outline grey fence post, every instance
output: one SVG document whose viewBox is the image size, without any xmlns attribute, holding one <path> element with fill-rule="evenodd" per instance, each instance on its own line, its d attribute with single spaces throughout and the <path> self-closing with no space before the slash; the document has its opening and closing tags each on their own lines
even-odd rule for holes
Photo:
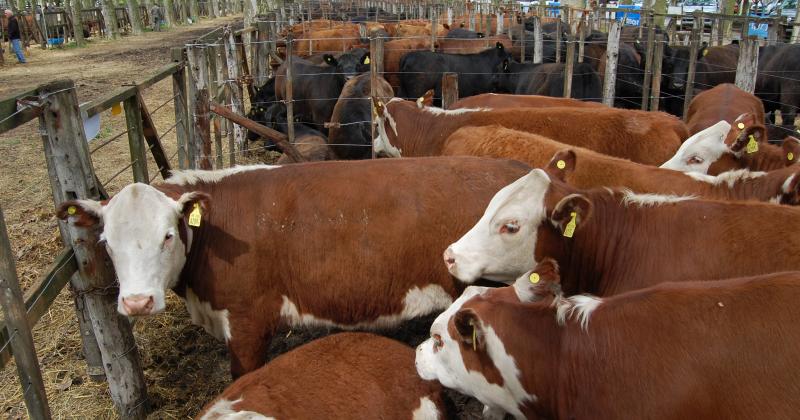
<svg viewBox="0 0 800 420">
<path fill-rule="evenodd" d="M 618 54 L 621 28 L 619 22 L 615 20 L 611 23 L 608 34 L 606 58 L 607 58 L 603 89 L 603 104 L 613 107 L 614 101 Z"/>
</svg>

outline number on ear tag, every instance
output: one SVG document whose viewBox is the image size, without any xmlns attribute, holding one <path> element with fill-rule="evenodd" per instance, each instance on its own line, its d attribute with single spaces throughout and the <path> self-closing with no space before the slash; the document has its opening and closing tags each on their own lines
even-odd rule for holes
<svg viewBox="0 0 800 420">
<path fill-rule="evenodd" d="M 194 203 L 192 212 L 190 213 L 188 222 L 189 226 L 195 227 L 199 227 L 201 224 L 201 212 L 200 207 L 198 203 Z"/>
<path fill-rule="evenodd" d="M 577 213 L 575 212 L 571 212 L 570 216 L 572 217 L 565 227 L 563 234 L 564 237 L 571 238 L 573 237 L 576 226 L 576 219 Z"/>
</svg>

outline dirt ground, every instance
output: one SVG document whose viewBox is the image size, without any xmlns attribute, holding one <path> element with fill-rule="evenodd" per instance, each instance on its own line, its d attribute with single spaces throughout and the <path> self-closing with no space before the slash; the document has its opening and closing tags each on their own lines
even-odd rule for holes
<svg viewBox="0 0 800 420">
<path fill-rule="evenodd" d="M 201 20 L 198 24 L 158 33 L 148 32 L 138 37 L 125 37 L 120 41 L 91 40 L 88 47 L 47 50 L 31 47 L 27 65 L 19 65 L 7 56 L 6 67 L 0 67 L 0 98 L 58 78 L 72 78 L 76 83 L 79 102 L 88 102 L 136 80 L 142 80 L 170 61 L 170 47 L 180 46 L 218 26 L 241 20 L 229 17 L 213 20 Z M 195 415 L 203 405 L 221 391 L 229 380 L 227 351 L 222 343 L 217 342 L 201 329 L 191 325 L 182 302 L 176 296 L 170 296 L 165 314 L 136 322 L 135 329 L 153 410 L 151 418 L 186 418 Z M 8 227 L 21 284 L 25 292 L 45 274 L 61 247 L 47 175 L 41 138 L 38 134 L 38 123 L 34 121 L 0 136 L 0 200 Z M 34 338 L 53 418 L 116 418 L 105 382 L 92 382 L 86 374 L 86 365 L 82 358 L 81 342 L 70 291 L 66 287 L 34 329 Z M 132 181 L 130 169 L 113 178 L 130 160 L 126 135 L 117 136 L 126 130 L 124 114 L 116 115 L 107 110 L 101 117 L 101 129 L 97 137 L 90 141 L 90 150 L 109 142 L 93 153 L 92 158 L 98 177 L 112 194 Z M 176 146 L 173 126 L 175 122 L 171 79 L 167 79 L 144 91 L 143 95 L 174 166 Z M 28 418 L 15 366 L 12 362 L 0 372 L 0 418 Z M 147 164 L 151 177 L 156 178 L 157 168 L 151 158 Z"/>
</svg>

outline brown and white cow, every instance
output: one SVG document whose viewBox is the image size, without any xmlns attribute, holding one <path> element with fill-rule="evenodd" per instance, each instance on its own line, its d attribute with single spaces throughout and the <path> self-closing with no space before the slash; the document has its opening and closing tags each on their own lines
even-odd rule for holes
<svg viewBox="0 0 800 420">
<path fill-rule="evenodd" d="M 800 385 L 796 379 L 800 358 L 795 348 L 800 344 L 800 330 L 795 319 L 796 302 L 800 297 L 800 273 L 793 272 L 710 282 L 667 283 L 611 297 L 580 296 L 562 297 L 557 272 L 549 262 L 510 287 L 491 289 L 472 286 L 431 325 L 431 337 L 417 348 L 416 366 L 421 378 L 436 381 L 482 400 L 491 418 L 502 418 L 506 412 L 518 418 L 580 419 L 709 418 L 743 419 L 764 418 L 793 418 L 800 410 Z"/>
<path fill-rule="evenodd" d="M 730 126 L 727 121 L 721 121 L 703 131 L 707 132 L 716 131 L 718 135 L 708 136 L 693 135 L 682 144 L 674 156 L 660 166 L 663 168 L 686 172 L 708 173 L 714 175 L 733 170 L 746 169 L 753 171 L 770 171 L 794 165 L 800 157 L 800 140 L 793 137 L 787 137 L 780 147 L 766 142 L 763 121 L 759 122 L 753 114 L 743 114 Z"/>
<path fill-rule="evenodd" d="M 198 416 L 200 420 L 243 419 L 344 419 L 348 418 L 430 420 L 444 419 L 446 415 L 442 402 L 440 385 L 422 380 L 416 373 L 414 363 L 415 354 L 413 349 L 397 341 L 367 333 L 341 333 L 315 340 L 278 357 L 263 367 L 236 380 Z"/>
<path fill-rule="evenodd" d="M 490 108 L 494 109 L 505 108 L 539 108 L 562 107 L 599 108 L 609 108 L 603 104 L 598 102 L 585 101 L 569 98 L 559 98 L 547 96 L 535 95 L 520 95 L 488 93 L 468 97 L 460 99 L 452 105 L 450 109 L 479 108 Z"/>
<path fill-rule="evenodd" d="M 542 135 L 564 143 L 584 147 L 598 152 L 647 164 L 659 165 L 675 154 L 682 141 L 687 137 L 686 129 L 682 122 L 673 116 L 658 112 L 646 112 L 608 108 L 604 109 L 556 108 L 489 109 L 485 108 L 448 110 L 431 107 L 419 108 L 415 102 L 394 98 L 385 104 L 374 99 L 378 118 L 378 135 L 374 141 L 375 153 L 391 157 L 440 155 L 448 136 L 462 126 L 477 126 L 496 125 Z"/>
<path fill-rule="evenodd" d="M 583 292 L 606 295 L 639 288 L 679 278 L 687 280 L 728 278 L 800 269 L 800 236 L 792 233 L 800 228 L 800 208 L 755 202 L 699 200 L 693 197 L 634 193 L 628 190 L 597 189 L 581 190 L 562 182 L 563 173 L 535 169 L 498 192 L 474 227 L 445 251 L 444 260 L 452 275 L 465 282 L 472 282 L 480 278 L 511 282 L 546 256 L 554 258 L 562 268 L 562 285 L 568 294 Z"/>
<path fill-rule="evenodd" d="M 130 184 L 107 202 L 83 200 L 65 202 L 58 211 L 59 217 L 78 226 L 94 228 L 102 225 L 102 236 L 119 278 L 118 311 L 124 315 L 151 315 L 164 310 L 165 291 L 172 289 L 184 298 L 193 321 L 229 345 L 234 377 L 262 366 L 269 339 L 280 324 L 330 326 L 352 329 L 392 327 L 404 320 L 444 310 L 463 287 L 439 263 L 441 249 L 468 229 L 497 190 L 530 170 L 528 166 L 514 161 L 450 157 L 425 159 L 305 163 L 276 167 L 241 167 L 219 171 L 179 171 L 163 185 Z"/>
<path fill-rule="evenodd" d="M 760 99 L 754 95 L 744 91 L 733 84 L 725 83 L 703 91 L 693 98 L 688 109 L 685 119 L 690 134 L 695 134 L 713 125 L 722 120 L 732 124 L 741 114 L 751 114 L 755 120 L 762 126 L 762 132 L 758 138 L 767 139 L 766 130 L 763 126 L 765 119 L 764 107 Z"/>
<path fill-rule="evenodd" d="M 743 170 L 728 172 L 715 176 L 690 172 L 686 173 L 640 164 L 623 159 L 612 157 L 577 147 L 571 147 L 539 135 L 512 130 L 497 126 L 462 127 L 449 137 L 441 155 L 464 155 L 514 159 L 522 161 L 533 167 L 548 167 L 552 171 L 562 171 L 568 184 L 583 189 L 602 187 L 625 187 L 637 193 L 680 194 L 691 194 L 699 197 L 734 200 L 770 201 L 793 205 L 797 204 L 800 176 L 796 176 L 800 168 L 790 167 L 766 173 Z"/>
</svg>

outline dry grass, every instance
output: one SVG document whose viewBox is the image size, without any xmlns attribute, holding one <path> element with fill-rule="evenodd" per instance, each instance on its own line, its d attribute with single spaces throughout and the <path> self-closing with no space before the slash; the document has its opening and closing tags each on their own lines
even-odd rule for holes
<svg viewBox="0 0 800 420">
<path fill-rule="evenodd" d="M 181 300 L 174 295 L 169 295 L 166 313 L 138 321 L 134 329 L 141 356 L 153 412 L 150 418 L 185 418 L 193 416 L 229 382 L 228 359 L 225 346 L 191 323 Z M 0 97 L 61 77 L 71 77 L 77 82 L 79 101 L 89 101 L 130 81 L 142 79 L 159 67 L 169 62 L 169 49 L 231 20 L 222 18 L 215 21 L 201 21 L 199 25 L 162 33 L 148 33 L 141 37 L 116 42 L 94 41 L 90 48 L 49 51 L 34 49 L 28 66 L 12 65 L 3 69 L 4 79 L 15 80 L 14 84 L 0 84 Z M 35 121 L 0 136 L 0 203 L 3 207 L 22 288 L 27 291 L 45 274 L 61 246 L 38 126 Z M 50 407 L 54 418 L 112 418 L 116 416 L 105 382 L 93 382 L 88 378 L 71 294 L 66 287 L 33 330 L 35 344 L 43 375 Z M 0 371 L 0 418 L 27 418 L 22 392 L 13 362 Z M 99 179 L 104 183 L 130 162 L 127 136 L 123 135 L 91 155 Z M 171 80 L 167 78 L 143 93 L 148 109 L 152 110 L 169 101 L 151 117 L 161 134 L 175 123 Z M 100 135 L 89 144 L 91 149 L 126 130 L 124 115 L 113 116 L 109 110 L 102 114 Z M 132 181 L 131 171 L 127 170 L 106 185 L 111 195 Z M 176 152 L 175 130 L 161 139 L 168 157 Z M 157 166 L 149 155 L 148 172 L 158 181 Z M 238 159 L 240 163 L 261 160 L 258 156 Z M 176 157 L 171 162 L 177 168 Z"/>
</svg>

